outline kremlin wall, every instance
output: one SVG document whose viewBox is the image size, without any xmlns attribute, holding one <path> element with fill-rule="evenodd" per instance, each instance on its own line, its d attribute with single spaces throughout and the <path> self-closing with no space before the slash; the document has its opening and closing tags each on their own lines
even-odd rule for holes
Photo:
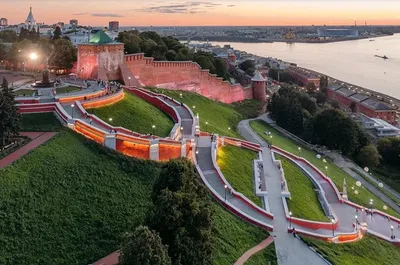
<svg viewBox="0 0 400 265">
<path fill-rule="evenodd" d="M 182 62 L 170 61 L 154 61 L 154 58 L 149 57 L 145 57 L 143 53 L 127 55 L 124 55 L 123 44 L 115 42 L 106 35 L 103 31 L 99 31 L 87 44 L 78 45 L 78 53 L 77 74 L 78 78 L 85 79 L 116 80 L 122 80 L 125 85 L 138 87 L 145 86 L 153 86 L 167 89 L 184 90 L 197 93 L 211 99 L 226 103 L 231 103 L 241 101 L 247 99 L 255 99 L 264 102 L 266 101 L 266 80 L 258 71 L 252 81 L 252 87 L 243 87 L 239 84 L 232 85 L 228 82 L 223 80 L 215 75 L 209 73 L 209 70 L 204 70 L 196 63 L 189 61 Z M 230 57 L 230 61 L 237 59 Z"/>
</svg>

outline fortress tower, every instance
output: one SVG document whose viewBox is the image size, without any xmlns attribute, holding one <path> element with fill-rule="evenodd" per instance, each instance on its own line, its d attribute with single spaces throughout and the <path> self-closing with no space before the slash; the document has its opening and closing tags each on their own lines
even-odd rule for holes
<svg viewBox="0 0 400 265">
<path fill-rule="evenodd" d="M 255 76 L 251 79 L 252 83 L 253 91 L 253 99 L 258 100 L 262 102 L 266 102 L 266 85 L 267 79 L 263 77 L 259 71 L 258 70 L 255 72 Z"/>
<path fill-rule="evenodd" d="M 124 44 L 112 40 L 107 34 L 100 30 L 90 39 L 88 43 L 78 45 L 78 53 L 77 74 L 78 78 L 83 79 L 117 80 L 120 80 L 120 65 L 122 65 L 124 61 Z"/>
</svg>

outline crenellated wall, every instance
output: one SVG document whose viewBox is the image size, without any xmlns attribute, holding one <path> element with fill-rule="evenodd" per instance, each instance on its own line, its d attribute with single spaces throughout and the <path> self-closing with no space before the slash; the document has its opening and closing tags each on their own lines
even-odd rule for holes
<svg viewBox="0 0 400 265">
<path fill-rule="evenodd" d="M 139 82 L 147 86 L 155 86 L 170 89 L 191 91 L 212 99 L 226 103 L 238 102 L 247 99 L 253 99 L 253 91 L 251 87 L 247 88 L 242 87 L 240 84 L 234 85 L 224 81 L 215 75 L 209 73 L 209 70 L 202 70 L 198 64 L 190 61 L 177 62 L 163 61 L 156 61 L 152 58 L 146 57 L 141 52 L 140 54 L 125 55 L 124 60 L 125 64 Z"/>
</svg>

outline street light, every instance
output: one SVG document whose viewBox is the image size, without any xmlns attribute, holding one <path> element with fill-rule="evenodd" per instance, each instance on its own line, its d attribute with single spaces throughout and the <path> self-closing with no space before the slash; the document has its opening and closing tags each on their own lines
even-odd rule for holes
<svg viewBox="0 0 400 265">
<path fill-rule="evenodd" d="M 205 122 L 206 127 L 206 131 L 208 131 L 208 128 L 207 130 L 208 126 L 208 122 Z"/>
<path fill-rule="evenodd" d="M 292 213 L 290 210 L 289 215 L 289 221 L 290 223 L 289 228 L 292 228 L 291 220 L 292 216 L 291 218 L 292 214 Z"/>
<path fill-rule="evenodd" d="M 332 228 L 332 234 L 334 237 L 334 221 L 336 220 L 332 219 L 331 218 Z"/>
<path fill-rule="evenodd" d="M 231 132 L 231 127 L 228 127 L 229 135 L 230 136 L 231 135 L 230 130 Z"/>
<path fill-rule="evenodd" d="M 156 126 L 154 125 L 152 125 L 152 134 L 154 137 L 154 133 Z"/>
<path fill-rule="evenodd" d="M 113 120 L 112 118 L 109 118 L 109 119 L 110 124 Z"/>
<path fill-rule="evenodd" d="M 391 228 L 391 234 L 392 232 L 391 236 L 391 239 L 395 239 L 394 231 L 394 227 L 393 226 L 389 227 Z"/>
<path fill-rule="evenodd" d="M 72 120 L 74 117 L 74 109 L 75 105 L 73 104 L 71 104 L 72 112 Z"/>
<path fill-rule="evenodd" d="M 38 58 L 38 57 L 37 53 L 33 52 L 29 55 L 29 58 L 32 60 L 37 60 Z"/>
<path fill-rule="evenodd" d="M 131 78 L 132 77 L 128 77 L 129 81 L 129 86 L 131 86 L 131 80 L 130 82 Z"/>
<path fill-rule="evenodd" d="M 273 145 L 273 141 L 271 140 L 273 140 L 273 136 L 271 135 L 270 134 L 270 139 L 271 145 Z"/>
<path fill-rule="evenodd" d="M 328 168 L 329 167 L 325 166 L 326 176 L 328 176 Z"/>
<path fill-rule="evenodd" d="M 355 226 L 357 232 L 358 226 L 358 217 L 359 216 L 355 215 Z"/>
<path fill-rule="evenodd" d="M 195 153 L 196 155 L 196 160 L 198 164 L 198 157 L 199 151 L 197 149 Z"/>
<path fill-rule="evenodd" d="M 370 199 L 370 208 L 372 214 L 373 200 L 374 199 Z"/>
<path fill-rule="evenodd" d="M 225 202 L 227 198 L 226 199 L 227 195 L 228 194 L 226 194 L 228 186 L 226 185 L 224 186 L 225 194 Z"/>
<path fill-rule="evenodd" d="M 184 94 L 180 93 L 180 99 L 181 103 L 180 101 L 182 107 L 183 105 L 183 95 Z"/>
<path fill-rule="evenodd" d="M 299 158 L 301 155 L 301 147 L 298 147 L 299 154 Z"/>
</svg>

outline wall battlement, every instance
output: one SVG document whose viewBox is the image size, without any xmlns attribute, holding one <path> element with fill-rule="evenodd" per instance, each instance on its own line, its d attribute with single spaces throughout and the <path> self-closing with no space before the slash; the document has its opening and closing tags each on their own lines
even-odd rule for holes
<svg viewBox="0 0 400 265">
<path fill-rule="evenodd" d="M 137 54 L 124 55 L 124 64 L 131 72 L 133 76 L 143 84 L 147 86 L 153 86 L 175 90 L 184 90 L 197 93 L 209 98 L 226 103 L 231 103 L 241 101 L 247 99 L 259 99 L 255 96 L 263 93 L 253 94 L 253 87 L 243 87 L 239 84 L 232 85 L 228 82 L 219 77 L 214 74 L 209 73 L 209 69 L 202 69 L 197 63 L 190 61 L 173 62 L 169 61 L 154 61 L 154 58 L 145 57 L 143 53 Z M 261 89 L 265 90 L 265 85 Z"/>
</svg>

